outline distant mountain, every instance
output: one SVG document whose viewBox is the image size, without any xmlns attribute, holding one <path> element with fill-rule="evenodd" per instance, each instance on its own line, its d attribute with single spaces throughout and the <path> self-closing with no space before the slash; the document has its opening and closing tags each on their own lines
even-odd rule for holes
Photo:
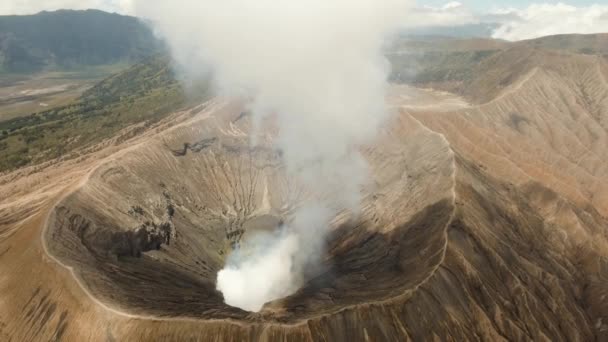
<svg viewBox="0 0 608 342">
<path fill-rule="evenodd" d="M 600 33 L 596 34 L 568 34 L 556 35 L 521 41 L 516 44 L 522 45 L 538 49 L 544 49 L 558 51 L 564 51 L 572 53 L 578 53 L 588 55 L 608 55 L 608 33 Z"/>
<path fill-rule="evenodd" d="M 515 42 L 482 38 L 466 39 L 431 36 L 420 37 L 402 36 L 386 54 L 392 65 L 391 81 L 399 83 L 407 83 L 444 90 L 465 96 L 471 102 L 482 103 L 490 100 L 512 83 L 513 79 L 518 79 L 529 73 L 533 68 L 548 61 L 556 60 L 552 55 L 578 55 L 578 58 L 589 58 L 608 61 L 608 33 L 583 35 L 577 34 L 548 36 L 535 39 Z M 558 63 L 557 67 L 564 67 Z"/>
<path fill-rule="evenodd" d="M 154 54 L 162 50 L 162 44 L 148 27 L 137 18 L 93 10 L 79 11 L 62 10 L 54 12 L 42 12 L 36 15 L 16 16 L 0 16 L 0 72 L 28 72 L 46 69 L 67 69 L 95 65 L 136 61 Z"/>
<path fill-rule="evenodd" d="M 411 36 L 437 36 L 457 38 L 490 38 L 495 29 L 500 25 L 496 23 L 480 23 L 476 24 L 471 24 L 448 26 L 433 26 L 414 28 L 404 31 L 403 34 Z"/>
</svg>

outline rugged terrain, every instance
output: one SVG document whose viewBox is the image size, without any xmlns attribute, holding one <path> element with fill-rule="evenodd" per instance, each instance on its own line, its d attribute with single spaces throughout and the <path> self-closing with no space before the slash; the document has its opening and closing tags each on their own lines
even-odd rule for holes
<svg viewBox="0 0 608 342">
<path fill-rule="evenodd" d="M 284 175 L 280 151 L 273 149 L 274 132 L 270 124 L 253 148 L 249 143 L 251 119 L 240 103 L 217 98 L 151 123 L 145 130 L 130 128 L 72 159 L 19 169 L 0 177 L 0 230 L 0 340 L 44 340 L 142 340 L 269 340 L 339 341 L 380 340 L 507 340 L 602 341 L 608 339 L 608 120 L 608 61 L 599 53 L 592 54 L 498 43 L 499 47 L 474 58 L 456 59 L 450 51 L 444 53 L 450 61 L 475 68 L 446 78 L 441 70 L 423 83 L 460 94 L 394 84 L 388 98 L 395 112 L 374 143 L 360 148 L 372 167 L 361 216 L 344 211 L 334 219 L 321 268 L 309 274 L 305 285 L 292 296 L 267 304 L 260 313 L 249 313 L 225 305 L 214 285 L 215 276 L 233 245 L 253 231 L 288 220 L 294 207 L 323 194 L 310 194 Z M 464 52 L 474 57 L 479 43 L 472 43 Z"/>
</svg>

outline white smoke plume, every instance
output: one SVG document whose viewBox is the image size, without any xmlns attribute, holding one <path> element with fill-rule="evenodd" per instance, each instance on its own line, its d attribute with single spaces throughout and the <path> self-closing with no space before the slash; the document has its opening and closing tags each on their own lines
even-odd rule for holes
<svg viewBox="0 0 608 342">
<path fill-rule="evenodd" d="M 266 302 L 287 296 L 295 292 L 302 283 L 304 267 L 318 262 L 328 222 L 331 216 L 332 211 L 322 206 L 317 205 L 304 207 L 298 211 L 294 221 L 286 228 L 277 233 L 258 234 L 246 242 L 247 246 L 242 250 L 236 250 L 229 258 L 229 262 L 224 269 L 219 272 L 217 280 L 218 289 L 222 291 L 226 303 L 250 311 L 259 311 Z"/>
<path fill-rule="evenodd" d="M 359 206 L 360 191 L 367 178 L 366 165 L 357 148 L 371 140 L 388 115 L 385 100 L 389 66 L 382 53 L 384 45 L 392 32 L 398 29 L 409 8 L 410 0 L 191 0 L 187 1 L 139 0 L 134 3 L 135 14 L 150 19 L 161 36 L 167 40 L 177 61 L 197 73 L 203 65 L 211 70 L 218 88 L 224 93 L 252 98 L 251 108 L 255 122 L 270 114 L 275 115 L 280 131 L 277 143 L 282 151 L 288 173 L 314 192 L 332 194 L 331 203 L 354 209 Z M 336 212 L 327 202 L 314 206 L 306 205 L 295 213 L 294 220 L 279 235 L 262 239 L 247 253 L 235 252 L 226 266 L 218 275 L 217 286 L 228 304 L 252 311 L 259 311 L 264 303 L 291 294 L 301 285 L 302 269 L 319 257 L 329 221 Z"/>
</svg>

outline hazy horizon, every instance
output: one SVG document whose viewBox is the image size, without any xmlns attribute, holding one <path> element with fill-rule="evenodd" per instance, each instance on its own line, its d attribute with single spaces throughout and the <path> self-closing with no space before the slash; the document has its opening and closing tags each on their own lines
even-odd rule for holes
<svg viewBox="0 0 608 342">
<path fill-rule="evenodd" d="M 608 32 L 608 5 L 602 5 L 598 0 L 564 1 L 481 1 L 477 0 L 465 1 L 426 0 L 416 2 L 412 10 L 403 12 L 402 25 L 405 29 L 416 29 L 432 27 L 462 27 L 468 25 L 492 25 L 484 35 L 512 41 L 535 38 L 548 35 L 578 33 L 584 34 Z M 53 0 L 44 2 L 29 0 L 13 0 L 0 3 L 0 15 L 21 14 L 34 14 L 45 10 L 72 9 L 96 9 L 128 15 L 135 15 L 135 0 L 87 0 L 83 1 L 67 0 Z"/>
</svg>

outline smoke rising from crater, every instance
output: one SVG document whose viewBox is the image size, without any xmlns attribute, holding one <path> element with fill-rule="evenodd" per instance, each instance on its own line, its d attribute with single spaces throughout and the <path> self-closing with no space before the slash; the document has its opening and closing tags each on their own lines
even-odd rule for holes
<svg viewBox="0 0 608 342">
<path fill-rule="evenodd" d="M 277 143 L 281 150 L 289 175 L 295 177 L 313 192 L 331 194 L 329 202 L 313 205 L 304 205 L 281 234 L 257 242 L 265 248 L 252 248 L 253 252 L 241 257 L 236 252 L 218 275 L 217 286 L 228 304 L 257 312 L 264 303 L 290 294 L 300 286 L 302 269 L 319 257 L 329 221 L 336 212 L 335 204 L 355 210 L 359 205 L 361 188 L 367 181 L 367 166 L 356 148 L 372 139 L 388 115 L 385 100 L 389 66 L 382 53 L 382 49 L 391 33 L 399 27 L 410 5 L 410 0 L 197 0 L 181 1 L 139 0 L 133 5 L 137 15 L 150 19 L 161 36 L 166 39 L 177 62 L 191 72 L 210 71 L 221 94 L 250 97 L 254 123 L 271 114 L 276 118 L 280 130 Z"/>
</svg>

